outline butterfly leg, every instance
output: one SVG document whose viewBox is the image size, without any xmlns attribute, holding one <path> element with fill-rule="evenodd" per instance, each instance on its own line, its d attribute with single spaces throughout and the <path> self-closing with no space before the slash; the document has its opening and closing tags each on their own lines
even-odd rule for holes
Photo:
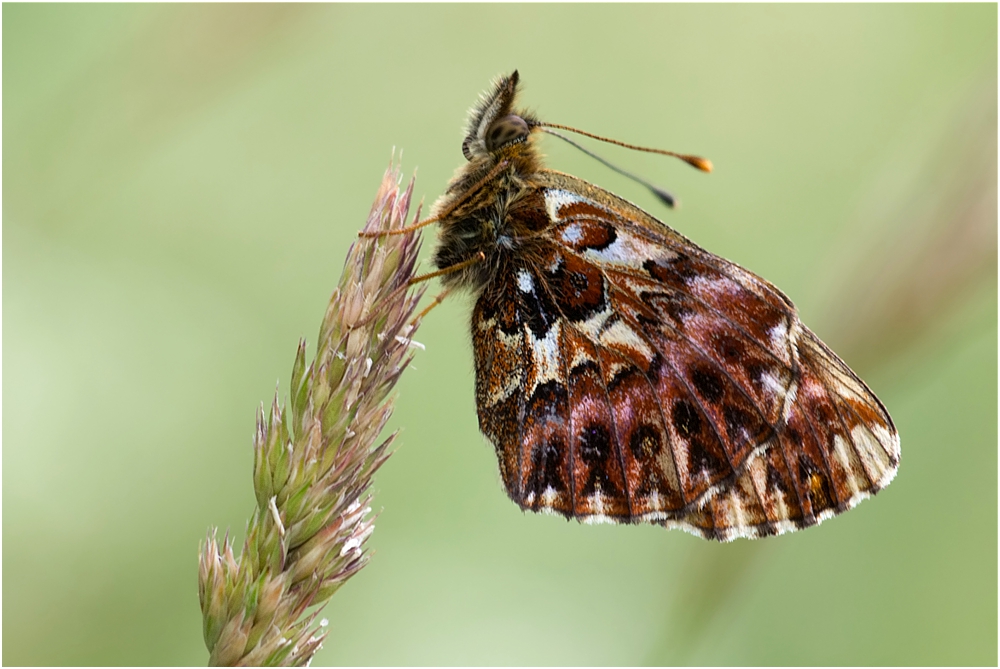
<svg viewBox="0 0 1000 669">
<path fill-rule="evenodd" d="M 454 200 L 445 210 L 434 216 L 398 229 L 374 231 L 359 231 L 358 236 L 364 238 L 378 238 L 409 233 L 439 221 L 451 215 L 457 208 L 468 200 L 486 184 L 493 180 L 501 171 L 509 165 L 509 160 L 501 160 L 481 179 L 474 185 L 463 193 L 461 197 Z"/>
<path fill-rule="evenodd" d="M 401 235 L 410 233 L 439 221 L 449 212 L 445 212 L 440 215 L 434 216 L 398 229 L 370 231 L 359 231 L 358 236 L 362 238 L 380 238 L 390 236 Z"/>
<path fill-rule="evenodd" d="M 385 298 L 385 301 L 390 301 L 396 299 L 398 293 L 404 291 L 417 284 L 439 276 L 462 270 L 467 267 L 474 264 L 485 260 L 485 253 L 479 252 L 478 254 L 467 260 L 439 270 L 415 277 L 402 286 L 398 287 L 395 291 Z M 413 322 L 419 322 L 431 309 L 442 301 L 449 294 L 451 289 L 447 289 L 437 296 L 432 304 L 417 316 Z M 368 316 L 354 325 L 357 327 L 366 324 L 372 316 Z M 371 310 L 372 315 L 379 311 L 376 307 Z"/>
<path fill-rule="evenodd" d="M 463 270 L 464 269 L 479 262 L 485 261 L 486 258 L 484 252 L 480 251 L 472 257 L 466 260 L 444 268 L 415 277 L 408 282 L 407 287 L 440 276 Z"/>
<path fill-rule="evenodd" d="M 433 299 L 432 302 L 415 317 L 412 322 L 415 324 L 421 322 L 427 315 L 430 311 L 443 302 L 446 297 L 454 289 L 450 288 L 446 288 Z"/>
</svg>

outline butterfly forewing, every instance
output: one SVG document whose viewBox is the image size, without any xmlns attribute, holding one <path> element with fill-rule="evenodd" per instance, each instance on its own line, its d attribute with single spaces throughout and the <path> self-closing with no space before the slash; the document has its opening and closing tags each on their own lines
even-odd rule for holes
<svg viewBox="0 0 1000 669">
<path fill-rule="evenodd" d="M 495 447 L 506 491 L 522 508 L 555 513 L 589 522 L 651 522 L 720 540 L 771 535 L 812 525 L 851 507 L 888 484 L 899 465 L 899 438 L 885 409 L 853 372 L 800 322 L 792 303 L 769 282 L 704 250 L 628 202 L 578 178 L 541 168 L 529 138 L 516 135 L 535 122 L 526 115 L 494 119 L 511 113 L 517 75 L 501 80 L 475 113 L 464 148 L 471 165 L 458 173 L 444 204 L 463 213 L 444 218 L 436 263 L 443 269 L 477 253 L 486 260 L 445 280 L 479 290 L 472 323 L 476 370 L 477 404 L 481 429 Z M 470 183 L 508 164 L 512 166 L 476 190 Z M 499 126 L 507 134 L 484 135 Z"/>
</svg>

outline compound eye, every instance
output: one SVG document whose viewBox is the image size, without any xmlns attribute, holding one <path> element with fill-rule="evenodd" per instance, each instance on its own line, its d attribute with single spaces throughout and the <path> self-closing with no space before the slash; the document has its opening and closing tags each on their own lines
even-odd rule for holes
<svg viewBox="0 0 1000 669">
<path fill-rule="evenodd" d="M 485 143 L 488 151 L 493 152 L 505 146 L 525 140 L 531 132 L 527 123 L 520 117 L 516 115 L 508 115 L 497 120 L 487 131 L 485 137 Z"/>
</svg>

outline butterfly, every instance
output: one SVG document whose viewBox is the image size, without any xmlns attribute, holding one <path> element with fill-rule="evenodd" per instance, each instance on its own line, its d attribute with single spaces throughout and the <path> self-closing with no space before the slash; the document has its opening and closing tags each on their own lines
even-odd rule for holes
<svg viewBox="0 0 1000 669">
<path fill-rule="evenodd" d="M 852 507 L 886 486 L 896 474 L 900 458 L 899 436 L 885 407 L 851 369 L 799 320 L 794 304 L 772 284 L 735 264 L 706 251 L 633 204 L 587 181 L 543 167 L 536 143 L 542 131 L 569 127 L 546 123 L 517 107 L 519 76 L 516 72 L 498 79 L 471 112 L 462 151 L 468 163 L 459 168 L 430 218 L 441 226 L 433 261 L 446 288 L 467 288 L 477 297 L 471 320 L 479 427 L 495 448 L 506 494 L 524 510 L 557 514 L 587 522 L 651 523 L 722 541 L 774 535 L 811 526 Z M 673 154 L 706 171 L 711 163 L 697 157 Z M 656 192 L 670 205 L 669 194 Z"/>
</svg>

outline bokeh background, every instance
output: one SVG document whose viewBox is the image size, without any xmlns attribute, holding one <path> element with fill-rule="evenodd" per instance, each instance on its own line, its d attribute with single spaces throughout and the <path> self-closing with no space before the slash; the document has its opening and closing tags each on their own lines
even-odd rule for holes
<svg viewBox="0 0 1000 669">
<path fill-rule="evenodd" d="M 788 6 L 676 5 L 214 6 L 3 5 L 3 660 L 5 664 L 204 664 L 196 583 L 197 549 L 210 525 L 242 533 L 253 504 L 250 442 L 257 404 L 286 387 L 298 338 L 314 338 L 330 292 L 395 146 L 407 172 L 419 168 L 416 191 L 433 202 L 458 164 L 465 112 L 495 74 L 520 69 L 526 103 L 547 119 L 630 141 L 709 156 L 717 172 L 705 176 L 675 161 L 601 146 L 601 154 L 677 192 L 683 207 L 668 212 L 641 188 L 553 139 L 545 140 L 551 164 L 632 199 L 702 245 L 767 277 L 796 300 L 803 318 L 869 382 L 893 414 L 903 439 L 898 479 L 878 497 L 818 528 L 776 539 L 720 545 L 653 527 L 588 526 L 521 514 L 502 493 L 494 456 L 476 430 L 467 297 L 448 299 L 421 328 L 425 347 L 401 383 L 393 425 L 403 429 L 397 451 L 377 477 L 375 558 L 326 608 L 332 634 L 314 664 L 986 664 L 997 660 L 997 5 Z"/>
</svg>

